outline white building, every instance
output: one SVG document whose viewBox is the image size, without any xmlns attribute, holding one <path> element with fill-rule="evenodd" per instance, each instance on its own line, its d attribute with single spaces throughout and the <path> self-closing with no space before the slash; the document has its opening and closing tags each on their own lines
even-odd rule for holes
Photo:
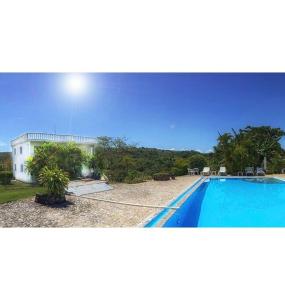
<svg viewBox="0 0 285 300">
<path fill-rule="evenodd" d="M 15 179 L 20 181 L 29 183 L 33 181 L 31 176 L 25 169 L 25 163 L 29 157 L 33 156 L 35 147 L 40 145 L 45 142 L 49 142 L 64 143 L 74 142 L 83 150 L 91 154 L 94 153 L 94 147 L 96 143 L 96 138 L 83 137 L 79 136 L 67 135 L 62 135 L 39 133 L 26 133 L 15 139 L 11 141 L 12 152 L 13 168 L 13 172 Z M 85 177 L 91 175 L 91 171 L 86 166 L 82 166 L 82 176 Z"/>
</svg>

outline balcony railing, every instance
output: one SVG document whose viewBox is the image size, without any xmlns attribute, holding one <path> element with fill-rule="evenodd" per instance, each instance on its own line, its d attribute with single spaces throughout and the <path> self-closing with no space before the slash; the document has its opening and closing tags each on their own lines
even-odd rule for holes
<svg viewBox="0 0 285 300">
<path fill-rule="evenodd" d="M 92 144 L 96 143 L 96 138 L 78 136 L 70 135 L 59 135 L 55 134 L 37 133 L 27 133 L 12 141 L 12 145 L 14 144 L 23 142 L 28 141 L 40 141 L 61 142 L 74 142 L 80 144 Z"/>
</svg>

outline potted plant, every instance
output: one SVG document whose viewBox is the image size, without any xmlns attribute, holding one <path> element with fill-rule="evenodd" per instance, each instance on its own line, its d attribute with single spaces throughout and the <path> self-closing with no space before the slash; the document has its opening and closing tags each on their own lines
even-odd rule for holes
<svg viewBox="0 0 285 300">
<path fill-rule="evenodd" d="M 69 179 L 66 173 L 62 170 L 57 167 L 50 168 L 44 167 L 40 173 L 38 178 L 39 182 L 42 186 L 46 187 L 48 193 L 44 194 L 37 194 L 35 200 L 38 204 L 39 203 L 47 205 L 60 204 L 66 202 L 65 193 L 65 189 L 68 187 Z"/>
</svg>

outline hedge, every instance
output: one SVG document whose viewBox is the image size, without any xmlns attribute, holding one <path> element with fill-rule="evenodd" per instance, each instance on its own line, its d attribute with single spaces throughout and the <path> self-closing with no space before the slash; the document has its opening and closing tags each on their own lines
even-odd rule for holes
<svg viewBox="0 0 285 300">
<path fill-rule="evenodd" d="M 4 185 L 6 185 L 10 184 L 13 177 L 13 173 L 8 171 L 1 171 L 0 174 L 0 183 Z"/>
</svg>

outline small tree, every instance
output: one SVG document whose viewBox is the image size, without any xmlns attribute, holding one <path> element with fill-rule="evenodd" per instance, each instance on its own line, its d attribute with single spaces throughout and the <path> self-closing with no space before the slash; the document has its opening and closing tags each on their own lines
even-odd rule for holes
<svg viewBox="0 0 285 300">
<path fill-rule="evenodd" d="M 48 194 L 48 196 L 56 199 L 60 199 L 64 198 L 65 190 L 68 187 L 69 179 L 66 173 L 58 168 L 57 167 L 50 169 L 48 167 L 44 167 L 41 171 L 41 172 L 38 179 L 41 185 L 42 185 L 47 188 Z"/>
</svg>

